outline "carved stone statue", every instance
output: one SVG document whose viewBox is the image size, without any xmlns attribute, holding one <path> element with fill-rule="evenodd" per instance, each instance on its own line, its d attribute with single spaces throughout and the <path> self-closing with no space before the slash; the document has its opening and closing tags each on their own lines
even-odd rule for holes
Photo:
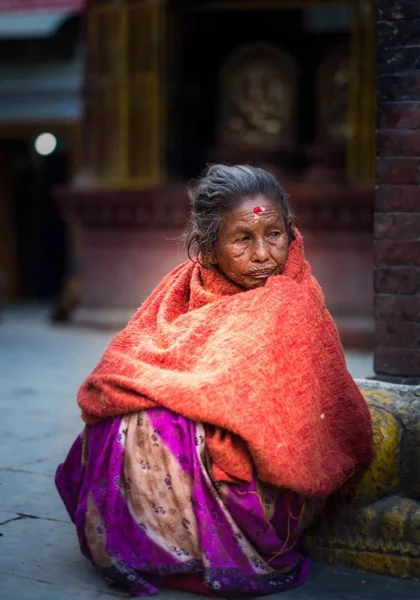
<svg viewBox="0 0 420 600">
<path fill-rule="evenodd" d="M 246 145 L 264 149 L 275 149 L 290 145 L 294 142 L 294 126 L 296 98 L 297 69 L 291 57 L 277 47 L 265 44 L 250 44 L 236 50 L 227 60 L 221 71 L 219 89 L 219 139 L 222 146 Z"/>
</svg>

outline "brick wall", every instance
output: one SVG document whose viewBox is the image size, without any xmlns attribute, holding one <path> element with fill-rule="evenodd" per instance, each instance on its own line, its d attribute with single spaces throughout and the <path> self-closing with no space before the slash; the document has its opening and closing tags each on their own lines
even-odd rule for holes
<svg viewBox="0 0 420 600">
<path fill-rule="evenodd" d="M 375 358 L 375 372 L 379 378 L 410 382 L 420 381 L 420 0 L 378 0 L 378 119 L 377 142 L 377 182 L 375 208 L 375 269 L 374 274 L 376 335 Z"/>
</svg>

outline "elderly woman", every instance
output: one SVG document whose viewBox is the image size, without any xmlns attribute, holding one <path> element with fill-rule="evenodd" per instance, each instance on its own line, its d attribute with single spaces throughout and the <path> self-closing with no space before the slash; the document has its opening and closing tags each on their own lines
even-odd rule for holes
<svg viewBox="0 0 420 600">
<path fill-rule="evenodd" d="M 301 235 L 294 226 L 286 195 L 275 178 L 263 170 L 246 166 L 212 166 L 190 191 L 192 214 L 186 241 L 190 259 L 168 274 L 137 312 L 124 331 L 115 338 L 79 392 L 78 400 L 86 426 L 57 473 L 56 484 L 77 530 L 81 549 L 109 581 L 127 584 L 133 596 L 153 595 L 163 586 L 228 597 L 277 593 L 303 584 L 310 566 L 299 535 L 328 496 L 349 487 L 372 459 L 372 431 L 368 407 L 347 370 L 336 328 L 325 306 L 324 297 L 305 260 Z"/>
</svg>

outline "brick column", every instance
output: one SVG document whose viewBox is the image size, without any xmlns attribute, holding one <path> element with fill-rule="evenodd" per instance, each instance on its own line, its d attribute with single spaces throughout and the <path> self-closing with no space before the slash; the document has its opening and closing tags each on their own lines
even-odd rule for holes
<svg viewBox="0 0 420 600">
<path fill-rule="evenodd" d="M 378 0 L 378 118 L 377 141 L 377 179 L 374 234 L 375 242 L 375 269 L 374 273 L 376 337 L 375 354 L 375 372 L 378 378 L 404 383 L 420 383 L 420 0 Z"/>
</svg>

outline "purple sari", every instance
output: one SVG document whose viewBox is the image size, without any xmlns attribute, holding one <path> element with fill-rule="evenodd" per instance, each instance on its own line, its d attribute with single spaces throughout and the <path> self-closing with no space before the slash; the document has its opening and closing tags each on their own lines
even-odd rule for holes
<svg viewBox="0 0 420 600">
<path fill-rule="evenodd" d="M 75 441 L 64 463 L 59 466 L 56 477 L 56 485 L 71 518 L 76 526 L 82 553 L 95 564 L 109 582 L 125 584 L 135 597 L 156 594 L 161 587 L 168 586 L 180 575 L 193 575 L 211 592 L 224 597 L 259 596 L 286 591 L 303 584 L 306 578 L 310 561 L 298 544 L 298 533 L 303 529 L 302 508 L 305 500 L 296 494 L 264 484 L 255 477 L 251 483 L 236 484 L 215 482 L 212 478 L 209 459 L 205 449 L 204 426 L 164 409 L 151 409 L 142 412 L 106 420 L 96 425 L 86 427 L 83 434 Z"/>
</svg>

